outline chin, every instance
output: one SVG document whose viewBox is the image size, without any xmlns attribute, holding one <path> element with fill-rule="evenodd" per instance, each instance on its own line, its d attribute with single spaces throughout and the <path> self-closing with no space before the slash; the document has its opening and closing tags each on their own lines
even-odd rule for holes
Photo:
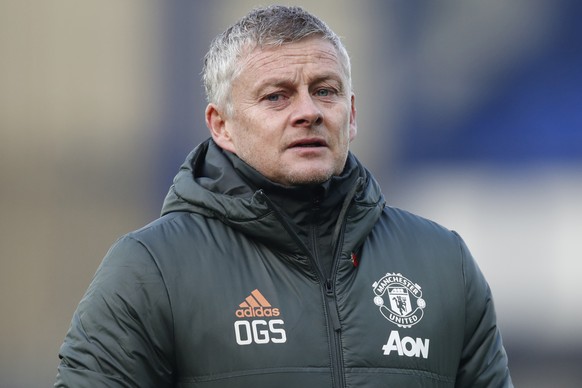
<svg viewBox="0 0 582 388">
<path fill-rule="evenodd" d="M 298 172 L 289 174 L 286 176 L 286 180 L 287 184 L 291 186 L 300 185 L 307 185 L 318 184 L 323 183 L 330 179 L 334 175 L 335 175 L 333 171 L 327 170 L 324 171 L 319 170 L 315 171 L 310 171 L 312 172 L 302 171 Z"/>
</svg>

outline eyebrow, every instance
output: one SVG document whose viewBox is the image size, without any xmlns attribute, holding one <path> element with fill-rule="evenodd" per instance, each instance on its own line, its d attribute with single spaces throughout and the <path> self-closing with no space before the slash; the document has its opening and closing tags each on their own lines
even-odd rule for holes
<svg viewBox="0 0 582 388">
<path fill-rule="evenodd" d="M 293 78 L 289 77 L 282 78 L 278 77 L 273 77 L 262 80 L 258 85 L 256 90 L 257 94 L 261 94 L 266 88 L 272 87 L 277 88 L 279 87 L 288 88 L 295 84 L 295 80 Z M 309 84 L 317 84 L 330 81 L 337 82 L 340 91 L 344 91 L 346 82 L 341 76 L 337 74 L 332 72 L 328 72 L 317 76 L 314 78 L 309 80 Z"/>
<path fill-rule="evenodd" d="M 334 73 L 328 73 L 330 74 L 325 74 L 321 76 L 316 77 L 311 83 L 316 83 L 314 84 L 331 81 L 337 82 L 338 85 L 340 90 L 343 91 L 345 88 L 346 81 L 340 76 Z"/>
</svg>

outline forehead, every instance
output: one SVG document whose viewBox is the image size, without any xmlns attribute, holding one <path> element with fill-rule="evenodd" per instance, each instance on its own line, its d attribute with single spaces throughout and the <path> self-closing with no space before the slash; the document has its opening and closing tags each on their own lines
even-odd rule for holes
<svg viewBox="0 0 582 388">
<path fill-rule="evenodd" d="M 242 78 L 253 78 L 260 83 L 260 79 L 267 78 L 272 76 L 296 73 L 298 69 L 308 70 L 311 72 L 336 72 L 339 77 L 343 78 L 347 77 L 341 63 L 337 50 L 333 44 L 328 41 L 321 38 L 308 38 L 296 42 L 284 44 L 280 46 L 274 46 L 258 47 L 249 52 L 239 63 L 239 72 L 238 76 Z"/>
</svg>

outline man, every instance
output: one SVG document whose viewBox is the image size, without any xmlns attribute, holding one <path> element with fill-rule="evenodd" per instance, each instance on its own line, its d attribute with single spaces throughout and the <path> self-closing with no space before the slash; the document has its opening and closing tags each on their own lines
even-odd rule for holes
<svg viewBox="0 0 582 388">
<path fill-rule="evenodd" d="M 205 117 L 212 138 L 197 147 L 182 166 L 165 201 L 160 219 L 120 239 L 109 251 L 78 308 L 60 353 L 61 360 L 56 386 L 61 387 L 405 387 L 512 387 L 489 287 L 460 237 L 437 224 L 386 205 L 375 179 L 347 149 L 356 134 L 356 109 L 351 84 L 349 57 L 338 37 L 320 20 L 299 8 L 276 6 L 254 10 L 215 39 L 207 55 L 203 75 L 209 101 Z"/>
</svg>

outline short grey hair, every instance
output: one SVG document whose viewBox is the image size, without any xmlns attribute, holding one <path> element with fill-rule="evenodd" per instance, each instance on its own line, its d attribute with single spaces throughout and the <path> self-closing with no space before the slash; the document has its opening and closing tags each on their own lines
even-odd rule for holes
<svg viewBox="0 0 582 388">
<path fill-rule="evenodd" d="M 309 37 L 316 36 L 328 41 L 335 47 L 348 82 L 347 86 L 351 91 L 351 70 L 350 59 L 347 51 L 340 39 L 323 21 L 300 7 L 291 7 L 276 5 L 254 9 L 214 39 L 205 57 L 202 76 L 208 102 L 216 104 L 228 116 L 232 115 L 232 102 L 230 98 L 232 81 L 236 78 L 240 69 L 237 65 L 239 60 L 256 48 L 273 47 L 295 42 Z"/>
</svg>

